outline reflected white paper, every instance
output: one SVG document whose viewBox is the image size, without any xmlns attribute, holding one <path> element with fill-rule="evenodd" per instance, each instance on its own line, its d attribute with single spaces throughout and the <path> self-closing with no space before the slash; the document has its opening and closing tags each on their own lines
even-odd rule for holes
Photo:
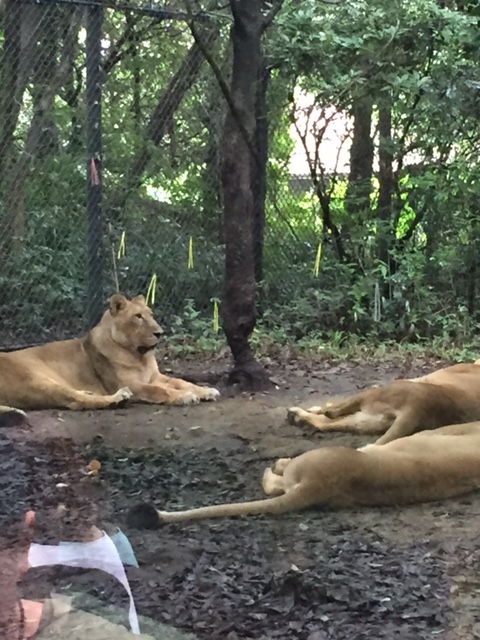
<svg viewBox="0 0 480 640">
<path fill-rule="evenodd" d="M 113 576 L 123 584 L 130 598 L 129 615 L 129 620 L 132 633 L 136 634 L 140 633 L 138 618 L 133 597 L 123 565 L 115 545 L 109 536 L 104 532 L 103 537 L 91 542 L 57 546 L 53 545 L 42 545 L 34 543 L 30 546 L 29 555 L 29 567 L 34 567 L 50 565 L 61 565 L 89 569 L 98 569 L 106 572 Z"/>
</svg>

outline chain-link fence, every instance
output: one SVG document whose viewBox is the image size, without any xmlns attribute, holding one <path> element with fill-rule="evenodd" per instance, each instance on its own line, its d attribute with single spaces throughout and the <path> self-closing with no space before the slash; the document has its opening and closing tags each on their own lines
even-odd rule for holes
<svg viewBox="0 0 480 640">
<path fill-rule="evenodd" d="M 224 262 L 221 181 L 222 130 L 227 106 L 218 81 L 219 72 L 228 84 L 232 61 L 230 38 L 231 16 L 226 8 L 200 12 L 198 3 L 173 2 L 168 9 L 134 0 L 127 5 L 86 0 L 4 0 L 0 2 L 0 210 L 2 268 L 0 274 L 0 346 L 7 348 L 78 335 L 99 318 L 107 297 L 118 289 L 128 295 L 150 292 L 157 315 L 166 326 L 180 326 L 183 317 L 211 319 L 222 295 Z M 405 335 L 411 324 L 427 334 L 462 323 L 474 308 L 477 263 L 469 257 L 478 241 L 464 235 L 470 220 L 436 213 L 443 204 L 432 196 L 432 181 L 440 176 L 426 167 L 423 183 L 412 170 L 399 202 L 407 205 L 404 224 L 391 232 L 396 269 L 389 272 L 378 257 L 380 226 L 374 204 L 368 218 L 346 206 L 350 176 L 336 174 L 332 186 L 313 184 L 310 175 L 291 175 L 287 85 L 275 83 L 267 95 L 271 147 L 266 180 L 265 224 L 258 287 L 258 309 L 263 322 L 298 338 L 319 329 L 365 332 L 387 318 L 386 333 Z M 339 260 L 334 228 L 347 220 L 341 239 L 349 243 L 347 259 Z M 191 35 L 192 20 L 204 52 Z M 411 238 L 416 242 L 415 252 L 404 251 Z M 205 49 L 216 64 L 215 70 L 204 57 Z M 449 264 L 450 270 L 438 271 L 438 263 Z M 465 258 L 456 245 L 470 249 Z M 327 226 L 327 213 L 336 223 Z M 431 323 L 431 308 L 438 311 Z M 465 208 L 465 197 L 456 207 Z"/>
<path fill-rule="evenodd" d="M 218 83 L 191 35 L 184 12 L 130 4 L 125 7 L 107 7 L 98 2 L 6 0 L 0 5 L 1 17 L 0 199 L 2 267 L 0 278 L 0 344 L 10 347 L 77 335 L 98 318 L 107 296 L 119 289 L 128 295 L 155 291 L 157 312 L 168 323 L 187 308 L 208 316 L 221 295 L 223 272 L 222 214 L 220 178 L 221 135 L 225 106 Z M 306 238 L 300 238 L 283 209 L 286 198 L 315 214 L 315 203 L 304 203 L 309 179 L 289 177 L 287 171 L 269 193 L 265 241 L 263 298 L 267 301 L 289 292 L 281 272 L 286 269 L 290 245 L 293 256 L 304 251 Z M 193 17 L 204 42 L 227 78 L 231 61 L 228 16 L 201 14 Z M 285 240 L 286 253 L 275 248 L 280 236 Z"/>
<path fill-rule="evenodd" d="M 118 287 L 127 294 L 145 292 L 155 276 L 157 297 L 166 316 L 173 314 L 189 296 L 202 302 L 218 295 L 222 257 L 220 239 L 215 148 L 207 148 L 206 140 L 217 136 L 219 117 L 218 96 L 212 96 L 213 81 L 191 37 L 182 13 L 132 5 L 123 9 L 105 8 L 96 2 L 35 2 L 8 0 L 1 4 L 2 33 L 0 179 L 2 271 L 0 281 L 1 345 L 34 343 L 77 334 L 98 317 L 107 296 Z M 210 46 L 222 47 L 221 25 L 198 18 Z M 198 188 L 208 182 L 206 172 L 213 176 L 208 188 Z"/>
</svg>

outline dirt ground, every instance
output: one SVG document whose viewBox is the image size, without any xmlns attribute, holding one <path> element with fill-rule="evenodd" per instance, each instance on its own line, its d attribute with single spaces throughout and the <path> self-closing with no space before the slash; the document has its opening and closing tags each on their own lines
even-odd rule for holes
<svg viewBox="0 0 480 640">
<path fill-rule="evenodd" d="M 223 397 L 219 402 L 187 408 L 137 406 L 115 411 L 91 412 L 32 412 L 36 438 L 42 440 L 52 435 L 71 437 L 85 448 L 85 457 L 102 461 L 101 480 L 107 493 L 109 516 L 129 537 L 141 566 L 128 572 L 139 613 L 207 640 L 265 639 L 270 638 L 317 640 L 378 639 L 383 638 L 468 640 L 480 637 L 480 494 L 464 499 L 398 509 L 372 509 L 294 514 L 273 518 L 251 517 L 242 519 L 166 525 L 159 530 L 143 532 L 127 527 L 125 513 L 135 502 L 152 500 L 160 508 L 186 508 L 220 501 L 261 498 L 260 480 L 263 469 L 273 458 L 294 455 L 327 442 L 357 446 L 369 439 L 350 435 L 321 434 L 286 423 L 286 408 L 293 405 L 311 406 L 326 396 L 339 395 L 400 376 L 414 376 L 440 366 L 438 362 L 389 363 L 378 366 L 348 363 L 291 363 L 270 369 L 277 388 L 269 393 Z M 222 369 L 226 362 L 172 365 L 173 372 L 194 374 Z M 92 593 L 102 596 L 102 590 L 90 584 Z"/>
</svg>

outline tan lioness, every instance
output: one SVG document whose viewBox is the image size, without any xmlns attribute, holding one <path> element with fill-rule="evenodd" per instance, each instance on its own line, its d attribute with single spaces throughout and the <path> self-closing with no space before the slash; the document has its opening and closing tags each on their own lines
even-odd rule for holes
<svg viewBox="0 0 480 640">
<path fill-rule="evenodd" d="M 138 296 L 130 300 L 117 293 L 109 300 L 109 306 L 99 323 L 83 338 L 55 342 L 14 352 L 0 354 L 0 403 L 21 409 L 41 409 L 66 408 L 75 410 L 112 408 L 123 404 L 130 399 L 139 402 L 180 405 L 196 404 L 201 400 L 214 400 L 220 395 L 216 389 L 199 386 L 160 374 L 154 352 L 163 331 L 156 321 L 143 296 Z"/>
<path fill-rule="evenodd" d="M 436 429 L 443 426 L 480 420 L 480 359 L 474 363 L 460 364 L 444 368 L 425 376 L 409 380 L 395 380 L 390 383 L 364 390 L 337 402 L 329 402 L 322 406 L 312 407 L 306 410 L 292 406 L 288 411 L 288 419 L 293 424 L 307 424 L 321 431 L 334 431 L 355 432 L 367 434 L 384 434 L 375 443 L 382 444 L 427 429 Z"/>
<path fill-rule="evenodd" d="M 343 508 L 359 506 L 397 506 L 445 499 L 475 491 L 480 486 L 480 421 L 468 424 L 448 426 L 432 431 L 426 431 L 382 445 L 372 444 L 358 450 L 345 447 L 326 447 L 310 451 L 292 459 L 288 458 L 278 460 L 272 467 L 265 470 L 262 483 L 264 491 L 270 498 L 248 502 L 223 504 L 175 512 L 158 511 L 153 505 L 139 504 L 129 512 L 129 525 L 145 528 L 156 528 L 161 523 L 258 514 L 279 514 L 314 507 Z"/>
</svg>

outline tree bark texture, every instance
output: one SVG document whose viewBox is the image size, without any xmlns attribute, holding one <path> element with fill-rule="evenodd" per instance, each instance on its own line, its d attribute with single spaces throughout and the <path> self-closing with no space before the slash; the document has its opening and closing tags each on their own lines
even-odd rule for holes
<svg viewBox="0 0 480 640">
<path fill-rule="evenodd" d="M 354 102 L 352 111 L 353 121 L 353 135 L 350 153 L 350 170 L 348 180 L 348 184 L 345 201 L 346 211 L 356 218 L 358 213 L 368 213 L 370 209 L 370 197 L 372 185 L 374 145 L 371 132 L 373 101 L 370 96 L 356 98 Z"/>
<path fill-rule="evenodd" d="M 269 384 L 267 373 L 255 360 L 249 342 L 256 320 L 255 297 L 255 264 L 253 234 L 254 198 L 252 189 L 254 173 L 257 169 L 258 158 L 255 154 L 257 83 L 262 59 L 261 45 L 262 23 L 261 4 L 256 0 L 230 0 L 234 21 L 231 34 L 233 46 L 233 63 L 230 93 L 232 106 L 226 114 L 223 136 L 222 180 L 224 211 L 225 265 L 225 275 L 222 323 L 234 361 L 234 367 L 230 377 L 230 382 L 249 389 L 260 389 Z"/>
<path fill-rule="evenodd" d="M 260 63 L 256 94 L 255 115 L 256 122 L 255 131 L 255 147 L 258 159 L 257 166 L 252 175 L 253 211 L 253 243 L 255 270 L 255 279 L 258 286 L 263 280 L 263 250 L 265 219 L 266 175 L 266 169 L 268 158 L 268 146 L 269 134 L 267 101 L 266 101 L 270 72 L 262 58 Z"/>
</svg>

